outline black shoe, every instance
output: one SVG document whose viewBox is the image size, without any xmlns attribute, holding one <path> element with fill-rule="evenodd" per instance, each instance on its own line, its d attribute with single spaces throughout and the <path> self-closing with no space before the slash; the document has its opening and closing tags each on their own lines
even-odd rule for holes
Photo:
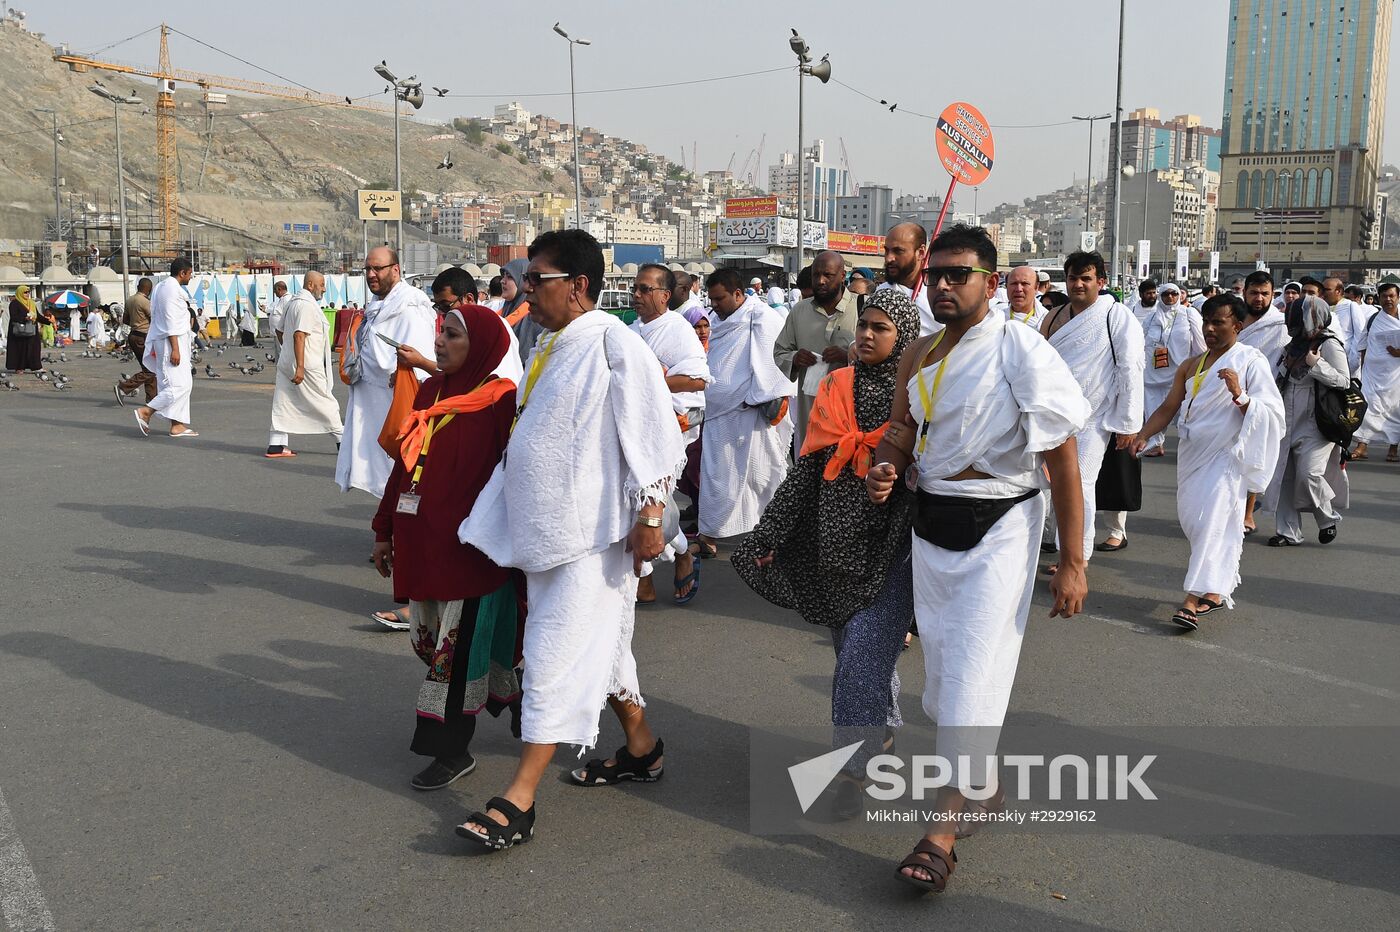
<svg viewBox="0 0 1400 932">
<path fill-rule="evenodd" d="M 115 397 L 118 404 L 123 407 L 125 406 L 125 400 L 120 388 L 120 384 L 114 384 L 113 388 Z"/>
<path fill-rule="evenodd" d="M 1319 543 L 1324 545 L 1329 544 L 1335 540 L 1337 536 L 1337 528 L 1335 525 L 1331 527 L 1320 529 L 1318 536 Z"/>
<path fill-rule="evenodd" d="M 435 759 L 429 766 L 412 778 L 411 784 L 415 790 L 428 791 L 444 788 L 460 778 L 472 772 L 476 767 L 476 760 L 468 754 L 457 760 Z"/>
<path fill-rule="evenodd" d="M 1058 548 L 1056 544 L 1052 542 L 1042 542 L 1040 545 L 1040 549 L 1042 553 L 1052 553 L 1057 552 Z"/>
<path fill-rule="evenodd" d="M 1267 544 L 1271 547 L 1288 547 L 1301 546 L 1302 541 L 1294 541 L 1281 535 L 1275 535 L 1268 540 Z"/>
</svg>

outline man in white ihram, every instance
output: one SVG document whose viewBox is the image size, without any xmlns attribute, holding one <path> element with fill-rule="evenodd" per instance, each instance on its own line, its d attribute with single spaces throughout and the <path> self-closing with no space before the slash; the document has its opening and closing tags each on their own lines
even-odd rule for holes
<svg viewBox="0 0 1400 932">
<path fill-rule="evenodd" d="M 381 499 L 393 465 L 392 459 L 379 445 L 378 438 L 393 399 L 393 381 L 398 364 L 397 344 L 410 346 L 429 359 L 434 356 L 436 314 L 427 295 L 402 280 L 397 254 L 386 246 L 372 249 L 365 261 L 366 285 L 374 297 L 367 305 L 364 319 L 354 336 L 355 348 L 343 435 L 336 468 L 336 481 L 342 492 L 354 487 Z M 428 372 L 415 368 L 414 373 L 420 382 L 427 378 Z"/>
<path fill-rule="evenodd" d="M 147 337 L 145 365 L 156 375 L 158 393 L 149 403 L 134 410 L 136 420 L 143 435 L 150 435 L 150 417 L 158 413 L 172 424 L 169 434 L 172 438 L 194 438 L 200 435 L 190 427 L 190 399 L 193 381 L 191 365 L 191 302 L 185 287 L 192 275 L 192 264 L 182 256 L 171 263 L 169 276 L 156 286 L 151 297 L 151 322 Z"/>
<path fill-rule="evenodd" d="M 1111 294 L 1102 294 L 1106 281 L 1106 266 L 1099 252 L 1071 252 L 1065 261 L 1066 289 L 1071 301 L 1047 317 L 1041 331 L 1067 364 L 1093 412 L 1076 439 L 1083 503 L 1084 530 L 1081 543 L 1086 563 L 1093 553 L 1095 487 L 1107 446 L 1116 435 L 1117 449 L 1129 449 L 1142 425 L 1145 352 L 1144 332 L 1136 317 Z M 1061 536 L 1059 542 L 1061 553 L 1075 545 Z"/>
<path fill-rule="evenodd" d="M 795 394 L 797 386 L 783 375 L 774 361 L 773 347 L 784 322 L 783 316 L 767 306 L 762 297 L 744 294 L 741 274 L 734 268 L 721 268 L 708 276 L 707 287 L 715 321 L 711 331 L 708 363 L 715 381 L 706 389 L 706 419 L 703 433 L 698 518 L 700 556 L 707 558 L 717 554 L 715 539 L 741 535 L 753 529 L 787 473 L 788 456 L 792 448 L 793 422 L 784 402 Z"/>
<path fill-rule="evenodd" d="M 339 444 L 343 427 L 339 406 L 332 393 L 333 364 L 331 354 L 329 324 L 319 304 L 326 287 L 324 277 L 319 271 L 306 272 L 301 291 L 279 303 L 277 326 L 288 336 L 286 350 L 277 361 L 268 450 L 264 456 L 271 458 L 285 458 L 295 456 L 288 446 L 289 434 L 307 434 L 328 433 Z"/>
</svg>

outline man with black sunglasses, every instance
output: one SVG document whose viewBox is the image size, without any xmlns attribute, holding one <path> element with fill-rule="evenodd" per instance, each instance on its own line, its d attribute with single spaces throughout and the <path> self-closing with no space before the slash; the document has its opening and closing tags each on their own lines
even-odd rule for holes
<svg viewBox="0 0 1400 932">
<path fill-rule="evenodd" d="M 1089 406 L 1064 362 L 1032 328 L 1013 322 L 989 304 L 998 287 L 996 247 L 982 228 L 955 224 L 930 244 L 924 286 L 941 331 L 912 344 L 900 360 L 889 424 L 865 481 L 872 502 L 887 502 L 895 481 L 903 481 L 917 495 L 912 546 L 915 612 L 925 658 L 924 710 L 938 723 L 938 755 L 961 764 L 952 784 L 938 792 L 939 819 L 929 823 L 924 838 L 897 870 L 901 879 L 922 888 L 940 892 L 954 868 L 954 838 L 1001 800 L 994 769 L 987 768 L 1007 710 L 1032 596 L 1044 509 L 1041 493 L 1046 469 L 1057 501 L 1061 535 L 1078 534 L 1082 521 L 1075 435 L 1089 417 Z M 1070 617 L 1081 611 L 1087 587 L 1081 555 L 1068 551 L 1051 583 L 1054 616 Z"/>
</svg>

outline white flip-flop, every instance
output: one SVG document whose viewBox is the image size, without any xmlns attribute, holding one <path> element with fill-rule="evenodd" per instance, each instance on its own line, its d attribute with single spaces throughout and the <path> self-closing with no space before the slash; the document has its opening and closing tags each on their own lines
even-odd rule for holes
<svg viewBox="0 0 1400 932">
<path fill-rule="evenodd" d="M 168 435 L 173 439 L 192 438 L 196 438 L 200 436 L 198 432 L 191 429 L 186 430 L 178 433 L 175 433 Z"/>
<path fill-rule="evenodd" d="M 149 422 L 140 416 L 139 409 L 133 411 L 139 429 L 143 436 L 149 436 L 150 432 Z"/>
</svg>

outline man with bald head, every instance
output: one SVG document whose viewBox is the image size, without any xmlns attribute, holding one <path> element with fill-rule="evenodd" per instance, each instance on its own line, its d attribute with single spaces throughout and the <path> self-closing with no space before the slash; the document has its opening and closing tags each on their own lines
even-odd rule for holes
<svg viewBox="0 0 1400 932">
<path fill-rule="evenodd" d="M 305 274 L 300 292 L 282 301 L 280 322 L 286 346 L 277 361 L 268 449 L 265 456 L 269 458 L 288 458 L 296 455 L 288 447 L 289 434 L 330 434 L 339 445 L 342 432 L 341 412 L 333 393 L 330 326 L 319 304 L 326 287 L 324 275 L 311 270 Z"/>
<path fill-rule="evenodd" d="M 1359 375 L 1363 337 L 1371 314 L 1375 309 L 1356 302 L 1345 296 L 1346 284 L 1340 277 L 1330 276 L 1321 281 L 1320 295 L 1331 308 L 1333 316 L 1331 330 L 1337 334 L 1344 347 L 1351 375 Z"/>
<path fill-rule="evenodd" d="M 943 325 L 935 320 L 928 302 L 927 289 L 922 287 L 923 269 L 926 263 L 927 245 L 927 232 L 919 223 L 905 222 L 896 225 L 887 232 L 884 245 L 885 281 L 876 289 L 896 288 L 912 299 L 919 311 L 921 336 L 926 336 L 941 330 Z"/>
<path fill-rule="evenodd" d="M 1037 271 L 1029 266 L 1020 266 L 1012 270 L 1008 275 L 1005 283 L 1008 299 L 1007 315 L 1011 321 L 1026 324 L 1039 332 L 1040 326 L 1047 311 L 1039 300 Z"/>
<path fill-rule="evenodd" d="M 362 317 L 352 324 L 353 333 L 347 335 L 344 367 L 350 386 L 346 408 L 344 436 L 337 463 L 336 481 L 343 492 L 355 487 L 381 499 L 394 462 L 377 441 L 394 398 L 393 386 L 400 363 L 397 346 L 408 345 L 428 360 L 434 358 L 436 313 L 426 293 L 402 280 L 398 255 L 389 247 L 375 247 L 365 259 L 366 284 L 371 296 Z M 420 368 L 413 371 L 419 382 L 429 375 Z"/>
<path fill-rule="evenodd" d="M 773 359 L 785 377 L 797 383 L 798 389 L 794 426 L 794 458 L 798 455 L 805 437 L 807 423 L 820 381 L 829 371 L 849 364 L 850 347 L 854 342 L 858 312 L 856 296 L 845 287 L 845 263 L 838 253 L 828 250 L 817 254 L 811 265 L 813 296 L 796 303 L 790 311 L 774 344 Z"/>
</svg>

